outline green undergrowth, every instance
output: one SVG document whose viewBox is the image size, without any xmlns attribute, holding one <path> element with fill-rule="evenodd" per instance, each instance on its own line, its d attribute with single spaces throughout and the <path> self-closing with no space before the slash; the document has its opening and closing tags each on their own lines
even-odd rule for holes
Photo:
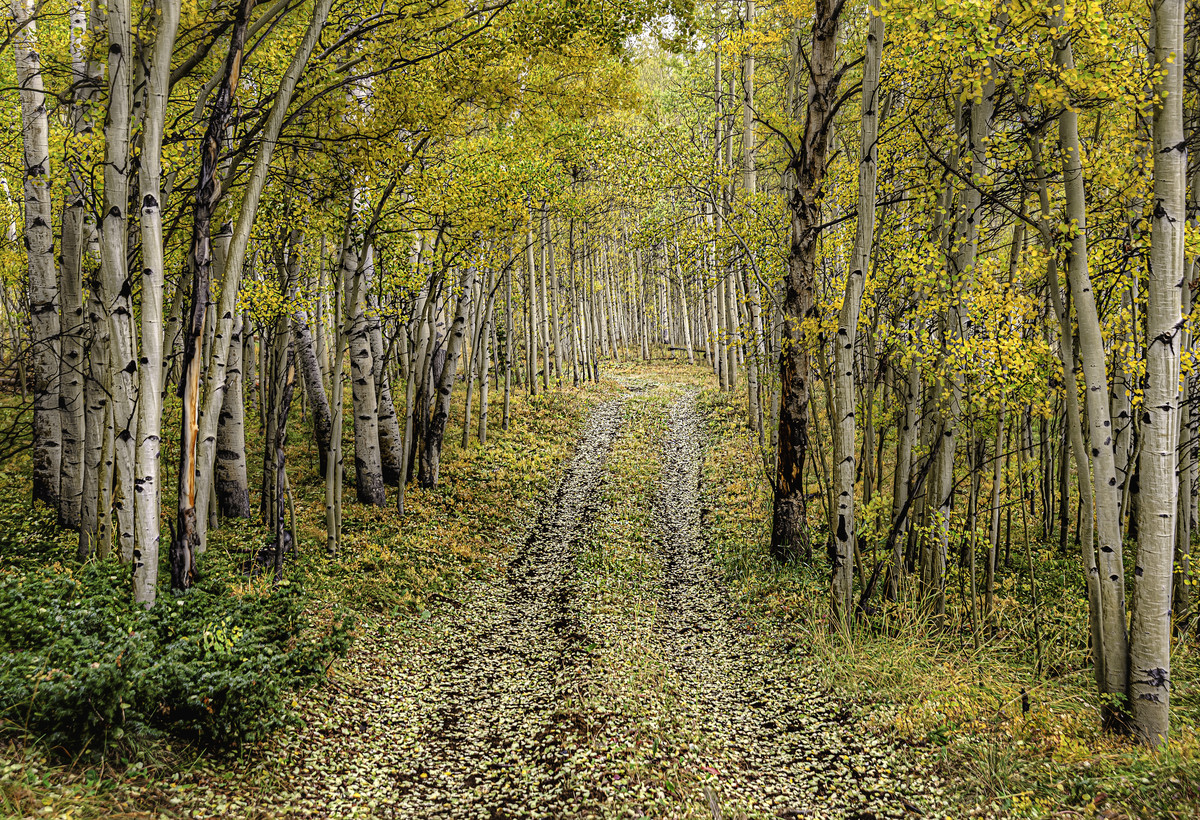
<svg viewBox="0 0 1200 820">
<path fill-rule="evenodd" d="M 333 557 L 326 552 L 323 483 L 318 473 L 310 420 L 297 405 L 290 422 L 288 471 L 295 502 L 297 549 L 286 557 L 283 585 L 247 573 L 248 558 L 270 542 L 270 531 L 257 520 L 227 520 L 210 532 L 199 584 L 182 599 L 170 594 L 164 547 L 158 605 L 148 613 L 131 604 L 128 568 L 113 559 L 78 562 L 75 535 L 57 530 L 50 510 L 29 508 L 28 466 L 22 457 L 10 462 L 0 482 L 0 699 L 0 817 L 173 817 L 179 797 L 172 783 L 191 782 L 222 793 L 211 781 L 240 766 L 260 768 L 259 758 L 270 753 L 270 735 L 289 721 L 302 719 L 303 690 L 321 683 L 331 662 L 346 651 L 354 630 L 387 628 L 388 622 L 423 616 L 426 608 L 451 598 L 462 581 L 493 573 L 520 538 L 559 469 L 590 406 L 628 388 L 610 380 L 600 385 L 550 391 L 531 398 L 514 388 L 510 429 L 501 430 L 502 391 L 492 391 L 488 444 L 479 445 L 473 422 L 471 443 L 461 447 L 462 390 L 456 396 L 441 463 L 441 486 L 431 489 L 409 488 L 403 518 L 390 506 L 372 509 L 354 502 L 353 430 L 346 430 L 347 468 L 341 550 Z M 252 509 L 257 510 L 262 437 L 253 403 L 246 414 Z M 164 513 L 173 510 L 176 441 L 164 440 Z M 176 431 L 177 404 L 169 403 L 163 430 Z"/>
<path fill-rule="evenodd" d="M 289 453 L 289 476 L 296 508 L 297 550 L 289 570 L 317 598 L 338 603 L 371 617 L 414 615 L 451 594 L 465 579 L 486 577 L 518 541 L 567 452 L 588 409 L 617 388 L 605 384 L 579 389 L 553 390 L 531 397 L 514 389 L 509 429 L 501 429 L 502 391 L 493 389 L 490 397 L 488 442 L 480 446 L 473 423 L 470 444 L 461 446 L 463 399 L 461 388 L 456 392 L 442 454 L 439 487 L 424 489 L 411 482 L 406 492 L 404 516 L 396 514 L 394 488 L 389 487 L 386 507 L 371 507 L 354 502 L 353 430 L 346 430 L 342 543 L 336 556 L 327 553 L 323 483 L 307 420 L 293 419 L 294 451 Z M 258 522 L 231 523 L 210 535 L 210 552 L 222 553 L 227 561 L 242 560 L 249 544 L 269 536 Z M 258 430 L 248 432 L 248 449 L 259 450 Z"/>
<path fill-rule="evenodd" d="M 905 591 L 898 602 L 884 605 L 876 592 L 873 615 L 858 621 L 849 639 L 828 629 L 828 563 L 821 548 L 828 531 L 821 525 L 812 531 L 815 559 L 780 566 L 769 557 L 770 493 L 759 449 L 744 430 L 744 397 L 707 392 L 701 397 L 711 436 L 705 475 L 711 509 L 708 531 L 741 608 L 813 659 L 824 684 L 853 705 L 867 723 L 903 739 L 926 764 L 939 768 L 956 787 L 961 816 L 1158 818 L 1176 820 L 1200 816 L 1200 660 L 1195 643 L 1177 643 L 1172 656 L 1172 740 L 1166 750 L 1152 751 L 1100 731 L 1100 702 L 1087 658 L 1086 600 L 1077 558 L 1058 558 L 1056 548 L 1031 544 L 1039 603 L 1035 625 L 1023 542 L 1014 544 L 1012 560 L 998 577 L 995 628 L 981 631 L 977 648 L 968 612 L 955 608 L 967 576 L 951 561 L 947 620 L 939 626 L 919 614 L 923 608 Z M 882 554 L 866 539 L 864 563 L 868 576 Z M 822 519 L 820 499 L 810 501 L 810 520 Z M 1043 644 L 1039 658 L 1035 626 Z"/>
</svg>

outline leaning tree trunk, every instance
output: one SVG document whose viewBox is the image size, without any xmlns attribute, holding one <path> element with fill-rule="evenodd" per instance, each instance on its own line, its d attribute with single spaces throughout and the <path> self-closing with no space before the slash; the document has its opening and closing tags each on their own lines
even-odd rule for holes
<svg viewBox="0 0 1200 820">
<path fill-rule="evenodd" d="M 1104 664 L 1106 654 L 1099 572 L 1093 534 L 1093 496 L 1088 457 L 1085 444 L 1077 389 L 1078 373 L 1074 351 L 1075 347 L 1069 312 L 1059 292 L 1057 255 L 1054 251 L 1054 234 L 1050 223 L 1051 205 L 1047 181 L 1048 173 L 1042 164 L 1039 136 L 1030 141 L 1032 160 L 1039 177 L 1039 195 L 1040 207 L 1039 232 L 1048 254 L 1047 280 L 1052 306 L 1058 320 L 1060 357 L 1063 364 L 1066 400 L 1065 426 L 1076 467 L 1079 489 L 1082 530 L 1080 540 L 1089 606 L 1089 622 L 1097 685 L 1102 693 L 1107 679 Z M 1064 479 L 1063 508 L 1066 504 L 1065 468 L 1062 473 Z"/>
<path fill-rule="evenodd" d="M 62 458 L 59 400 L 59 340 L 58 285 L 55 267 L 50 168 L 49 126 L 33 2 L 29 0 L 13 0 L 14 25 L 21 27 L 14 39 L 17 79 L 20 88 L 23 149 L 24 211 L 25 220 L 24 239 L 27 253 L 28 303 L 30 318 L 31 374 L 34 397 L 32 441 L 33 460 L 33 498 L 59 510 Z"/>
<path fill-rule="evenodd" d="M 855 547 L 855 395 L 856 391 L 854 363 L 859 313 L 873 243 L 877 170 L 878 98 L 880 66 L 885 24 L 875 1 L 867 7 L 868 30 L 862 87 L 861 112 L 861 135 L 858 172 L 858 214 L 854 249 L 846 284 L 834 348 L 835 366 L 835 432 L 833 439 L 837 525 L 833 535 L 831 604 L 833 623 L 840 629 L 849 629 L 853 584 L 853 559 Z"/>
<path fill-rule="evenodd" d="M 816 251 L 822 225 L 821 207 L 826 171 L 830 129 L 835 112 L 841 73 L 835 70 L 838 57 L 837 40 L 842 5 L 831 0 L 816 0 L 812 33 L 807 113 L 800 150 L 792 157 L 789 167 L 796 179 L 789 194 L 790 218 L 790 248 L 785 286 L 783 329 L 785 338 L 780 358 L 781 388 L 777 467 L 773 498 L 771 551 L 776 560 L 786 560 L 799 553 L 810 554 L 803 472 L 808 446 L 809 408 L 811 369 L 809 349 L 801 324 L 814 313 Z"/>
<path fill-rule="evenodd" d="M 179 491 L 177 509 L 177 527 L 171 546 L 171 587 L 176 590 L 187 590 L 197 578 L 196 557 L 201 547 L 196 505 L 197 498 L 198 442 L 200 431 L 200 374 L 202 367 L 201 346 L 205 336 L 212 265 L 210 225 L 219 194 L 219 186 L 216 177 L 220 149 L 232 114 L 232 106 L 240 75 L 245 41 L 253 0 L 240 0 L 230 36 L 230 44 L 222 81 L 214 100 L 202 147 L 200 172 L 194 201 L 192 241 L 189 255 L 192 277 L 191 301 L 184 339 L 184 349 L 179 390 L 182 401 L 182 425 L 180 445 Z M 225 288 L 240 270 L 241 259 L 229 259 Z"/>
<path fill-rule="evenodd" d="M 1147 296 L 1146 386 L 1140 430 L 1142 443 L 1139 467 L 1141 497 L 1137 562 L 1134 573 L 1129 652 L 1129 698 L 1134 734 L 1145 744 L 1156 747 L 1167 742 L 1169 723 L 1170 677 L 1170 633 L 1174 522 L 1177 506 L 1176 452 L 1178 433 L 1178 404 L 1182 318 L 1179 284 L 1185 276 L 1185 250 L 1187 151 L 1183 125 L 1183 95 L 1185 0 L 1156 0 L 1154 6 L 1156 26 L 1155 49 L 1159 74 L 1154 117 L 1154 208 L 1151 242 L 1151 262 Z"/>
<path fill-rule="evenodd" d="M 307 30 L 280 82 L 264 126 L 255 160 L 246 180 L 225 266 L 227 273 L 222 281 L 215 314 L 217 323 L 210 358 L 206 366 L 203 412 L 198 420 L 199 428 L 196 438 L 201 441 L 215 440 L 220 410 L 223 405 L 227 362 L 237 308 L 237 299 L 252 227 L 267 177 L 267 170 L 300 76 L 310 57 L 330 11 L 332 0 L 316 0 Z M 197 482 L 210 482 L 213 469 L 212 457 L 215 448 L 208 448 L 207 459 L 201 460 L 193 452 L 192 461 L 201 463 L 202 473 L 196 477 Z M 195 554 L 204 551 L 203 531 L 198 531 L 198 549 L 188 559 L 194 564 Z"/>
<path fill-rule="evenodd" d="M 1058 117 L 1065 192 L 1065 217 L 1071 228 L 1067 270 L 1077 318 L 1079 351 L 1086 388 L 1086 417 L 1088 421 L 1097 528 L 1100 545 L 1099 578 L 1104 643 L 1101 649 L 1105 679 L 1102 692 L 1119 700 L 1105 705 L 1105 724 L 1113 729 L 1123 723 L 1127 705 L 1120 702 L 1125 696 L 1127 684 L 1127 641 L 1125 603 L 1125 587 L 1120 520 L 1120 501 L 1108 400 L 1109 394 L 1103 333 L 1088 268 L 1087 214 L 1077 110 L 1066 105 Z M 1069 71 L 1075 68 L 1070 40 L 1055 40 L 1055 61 L 1060 70 Z"/>
</svg>

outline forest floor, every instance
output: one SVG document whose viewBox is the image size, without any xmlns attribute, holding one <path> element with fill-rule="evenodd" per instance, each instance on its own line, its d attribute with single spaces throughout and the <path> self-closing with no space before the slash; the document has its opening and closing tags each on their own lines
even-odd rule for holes
<svg viewBox="0 0 1200 820">
<path fill-rule="evenodd" d="M 297 698 L 298 724 L 223 757 L 171 744 L 151 744 L 112 768 L 51 763 L 30 746 L 9 746 L 0 772 L 0 804 L 18 816 L 162 818 L 735 818 L 1033 817 L 1184 818 L 1200 805 L 1193 652 L 1180 654 L 1176 743 L 1165 753 L 1148 753 L 1100 734 L 1083 651 L 1064 644 L 1052 676 L 1036 676 L 1018 624 L 979 653 L 960 622 L 939 636 L 916 619 L 898 619 L 843 643 L 824 626 L 825 574 L 819 565 L 778 567 L 765 555 L 763 454 L 744 431 L 744 396 L 713 391 L 711 371 L 666 363 L 612 366 L 599 386 L 514 398 L 512 427 L 494 433 L 485 447 L 448 441 L 442 488 L 412 492 L 409 516 L 347 504 L 344 551 L 336 562 L 324 558 L 320 486 L 301 435 L 294 452 L 300 548 L 291 572 L 320 603 L 352 608 L 359 622 L 354 648 L 321 685 Z M 207 561 L 235 566 L 255 528 L 238 525 L 215 532 Z M 1021 582 L 1016 575 L 999 597 L 1019 613 Z"/>
<path fill-rule="evenodd" d="M 702 531 L 706 489 L 701 482 L 704 433 L 692 387 L 624 379 L 625 394 L 606 399 L 590 413 L 553 492 L 549 493 L 525 539 L 494 577 L 466 585 L 416 619 L 382 625 L 362 634 L 350 658 L 303 708 L 310 722 L 279 739 L 269 768 L 254 767 L 252 791 L 233 775 L 218 806 L 253 792 L 259 799 L 246 809 L 266 816 L 415 818 L 786 817 L 884 818 L 927 813 L 941 802 L 889 741 L 860 729 L 847 710 L 818 685 L 810 667 L 789 647 L 738 616 Z M 212 812 L 214 795 L 205 788 L 205 805 L 179 808 L 202 817 Z"/>
</svg>

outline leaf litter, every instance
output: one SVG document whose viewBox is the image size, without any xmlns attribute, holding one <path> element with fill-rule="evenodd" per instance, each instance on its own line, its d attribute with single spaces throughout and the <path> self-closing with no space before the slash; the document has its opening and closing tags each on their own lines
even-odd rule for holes
<svg viewBox="0 0 1200 820">
<path fill-rule="evenodd" d="M 810 664 L 739 617 L 711 555 L 700 519 L 704 451 L 694 392 L 653 385 L 596 408 L 526 539 L 499 578 L 474 582 L 421 619 L 379 622 L 329 682 L 306 699 L 307 725 L 278 739 L 279 760 L 253 767 L 274 782 L 256 809 L 264 816 L 396 818 L 757 818 L 780 817 L 897 818 L 941 813 L 940 798 L 891 742 L 856 725 L 846 708 L 820 687 Z M 211 816 L 211 807 L 196 806 L 190 816 Z"/>
</svg>

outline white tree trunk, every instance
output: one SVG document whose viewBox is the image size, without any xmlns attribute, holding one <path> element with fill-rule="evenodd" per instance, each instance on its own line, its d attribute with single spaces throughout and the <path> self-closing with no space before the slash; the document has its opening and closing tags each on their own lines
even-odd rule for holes
<svg viewBox="0 0 1200 820">
<path fill-rule="evenodd" d="M 50 172 L 49 125 L 33 1 L 14 0 L 12 10 L 15 25 L 24 27 L 14 37 L 17 80 L 20 87 L 24 193 L 24 237 L 27 255 L 28 294 L 33 392 L 33 499 L 59 509 L 62 459 L 60 411 L 59 407 L 60 319 L 58 311 L 58 285 L 55 265 Z"/>
<path fill-rule="evenodd" d="M 1137 556 L 1133 582 L 1132 617 L 1129 647 L 1129 696 L 1134 734 L 1145 744 L 1156 747 L 1166 742 L 1168 736 L 1170 687 L 1170 632 L 1174 523 L 1177 506 L 1178 481 L 1176 471 L 1179 377 L 1183 325 L 1179 284 L 1185 276 L 1184 242 L 1187 151 L 1183 125 L 1183 93 L 1185 0 L 1156 0 L 1154 7 L 1156 26 L 1157 100 L 1154 116 L 1154 206 L 1151 243 L 1151 265 L 1147 297 L 1147 376 L 1141 428 L 1142 442 L 1140 461 L 1140 513 Z"/>
<path fill-rule="evenodd" d="M 330 11 L 332 0 L 316 0 L 308 28 L 281 80 L 264 128 L 256 157 L 246 183 L 226 262 L 227 275 L 223 279 L 217 301 L 217 323 L 211 355 L 206 367 L 204 401 L 198 436 L 200 441 L 214 440 L 226 382 L 226 366 L 236 310 L 237 297 L 251 233 L 273 152 L 299 78 L 310 57 Z M 210 461 L 207 472 L 198 476 L 198 481 L 211 481 L 212 465 Z"/>
<path fill-rule="evenodd" d="M 84 456 L 86 448 L 85 399 L 87 324 L 84 308 L 83 253 L 89 227 L 84 162 L 76 142 L 69 142 L 66 156 L 67 192 L 63 213 L 60 270 L 61 328 L 62 335 L 60 368 L 62 463 L 59 521 L 62 526 L 78 530 L 82 527 Z M 74 93 L 71 115 L 72 128 L 77 141 L 92 133 L 94 126 L 89 105 L 98 92 L 98 66 L 86 59 L 85 44 L 88 25 L 83 0 L 73 0 L 69 11 L 70 27 L 70 47 Z"/>
<path fill-rule="evenodd" d="M 136 544 L 132 554 L 134 600 L 148 607 L 155 603 L 159 563 L 161 519 L 159 470 L 163 405 L 163 316 L 164 260 L 161 201 L 161 155 L 173 48 L 180 18 L 180 0 L 162 0 L 158 4 L 157 26 L 153 30 L 153 51 L 145 84 L 146 101 L 142 135 L 142 148 L 139 172 L 141 206 L 142 272 L 141 326 L 142 350 L 137 438 L 135 490 Z"/>
<path fill-rule="evenodd" d="M 347 322 L 355 445 L 354 456 L 357 499 L 360 503 L 381 506 L 386 502 L 379 441 L 378 407 L 374 373 L 374 363 L 369 338 L 370 328 L 366 313 L 365 285 L 363 281 L 366 264 L 361 264 L 351 245 L 353 241 L 348 235 L 343 253 L 342 273 Z M 368 245 L 366 253 L 371 253 Z"/>
<path fill-rule="evenodd" d="M 138 353 L 132 299 L 133 287 L 127 264 L 127 238 L 131 141 L 133 62 L 131 0 L 109 0 L 108 5 L 108 107 L 105 125 L 104 200 L 100 221 L 101 261 L 100 289 L 109 324 L 112 407 L 115 428 L 114 449 L 115 466 L 114 505 L 117 511 L 119 552 L 122 561 L 132 562 L 136 543 L 134 516 L 135 510 L 138 368 Z"/>
<path fill-rule="evenodd" d="M 861 302 L 873 244 L 877 171 L 877 141 L 879 117 L 879 75 L 884 36 L 884 23 L 876 1 L 867 6 L 869 22 L 863 73 L 861 108 L 861 134 L 858 173 L 858 214 L 854 249 L 845 289 L 834 348 L 835 368 L 835 430 L 833 438 L 837 527 L 833 535 L 831 605 L 834 624 L 841 629 L 848 629 L 851 622 L 855 536 L 855 382 L 854 359 Z"/>
<path fill-rule="evenodd" d="M 1089 273 L 1086 205 L 1081 150 L 1077 127 L 1078 113 L 1070 107 L 1064 107 L 1058 119 L 1066 202 L 1065 217 L 1074 227 L 1068 259 L 1068 275 L 1077 318 L 1080 356 L 1086 389 L 1086 415 L 1090 427 L 1088 441 L 1090 447 L 1097 528 L 1100 546 L 1098 566 L 1104 643 L 1102 648 L 1105 693 L 1120 696 L 1126 692 L 1127 645 L 1124 576 L 1120 519 L 1120 501 L 1108 401 L 1109 391 L 1103 335 Z M 1055 62 L 1063 70 L 1074 70 L 1074 60 L 1069 41 L 1055 41 Z M 1110 724 L 1115 718 L 1110 709 L 1106 719 Z"/>
</svg>

